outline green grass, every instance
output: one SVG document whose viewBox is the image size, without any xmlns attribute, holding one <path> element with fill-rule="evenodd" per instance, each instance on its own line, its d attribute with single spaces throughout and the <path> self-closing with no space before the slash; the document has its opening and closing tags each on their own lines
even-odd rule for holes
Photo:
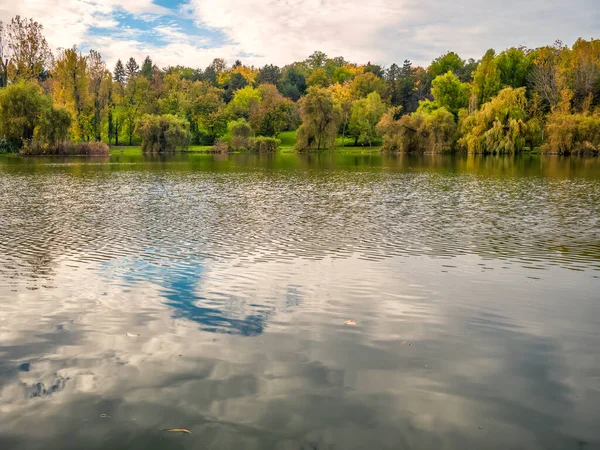
<svg viewBox="0 0 600 450">
<path fill-rule="evenodd" d="M 110 154 L 121 155 L 139 155 L 142 153 L 141 146 L 137 145 L 138 146 L 113 146 L 110 150 Z M 207 153 L 213 146 L 190 145 L 185 152 L 190 153 Z"/>
<path fill-rule="evenodd" d="M 354 139 L 346 137 L 344 140 L 344 146 L 342 146 L 342 137 L 336 138 L 336 147 L 334 150 L 339 153 L 347 153 L 360 154 L 377 153 L 381 151 L 381 146 L 354 146 Z M 293 131 L 280 132 L 277 138 L 281 140 L 280 151 L 283 153 L 290 153 L 294 152 L 294 147 L 296 143 L 297 130 Z M 142 153 L 140 144 L 133 146 L 125 146 L 111 147 L 110 153 L 117 155 L 138 155 Z M 189 153 L 207 153 L 211 148 L 211 146 L 190 145 L 186 151 Z"/>
</svg>

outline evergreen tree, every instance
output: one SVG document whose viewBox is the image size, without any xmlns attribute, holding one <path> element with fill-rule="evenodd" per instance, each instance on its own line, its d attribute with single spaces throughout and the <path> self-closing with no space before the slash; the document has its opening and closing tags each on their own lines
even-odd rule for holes
<svg viewBox="0 0 600 450">
<path fill-rule="evenodd" d="M 132 56 L 127 63 L 125 68 L 126 70 L 127 79 L 130 80 L 134 78 L 138 75 L 139 71 L 139 66 L 136 61 Z"/>
<path fill-rule="evenodd" d="M 150 80 L 152 79 L 153 71 L 153 63 L 149 56 L 146 56 L 141 69 L 141 75 Z"/>
</svg>

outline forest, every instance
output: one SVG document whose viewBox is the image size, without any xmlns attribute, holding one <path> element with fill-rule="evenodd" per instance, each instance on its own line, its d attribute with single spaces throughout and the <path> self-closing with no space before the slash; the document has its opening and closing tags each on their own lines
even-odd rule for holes
<svg viewBox="0 0 600 450">
<path fill-rule="evenodd" d="M 83 52 L 75 46 L 52 52 L 45 38 L 43 26 L 34 20 L 16 16 L 6 23 L 0 22 L 0 153 L 41 154 L 107 154 L 110 146 L 141 145 L 143 151 L 166 152 L 201 145 L 214 152 L 246 151 L 273 152 L 280 148 L 282 135 L 294 137 L 293 148 L 299 152 L 331 149 L 337 146 L 369 146 L 389 152 L 459 152 L 505 154 L 534 151 L 564 154 L 597 154 L 600 150 L 600 39 L 578 40 L 570 47 L 559 41 L 541 48 L 511 48 L 498 52 L 490 48 L 479 60 L 463 59 L 452 50 L 433 60 L 427 68 L 415 66 L 408 60 L 387 67 L 372 63 L 360 64 L 317 51 L 303 60 L 280 67 L 271 64 L 256 68 L 237 60 L 230 66 L 224 59 L 215 59 L 205 68 L 194 68 L 193 62 L 182 60 L 182 65 L 158 68 L 150 56 L 139 62 L 126 54 L 110 69 L 98 51 Z"/>
</svg>

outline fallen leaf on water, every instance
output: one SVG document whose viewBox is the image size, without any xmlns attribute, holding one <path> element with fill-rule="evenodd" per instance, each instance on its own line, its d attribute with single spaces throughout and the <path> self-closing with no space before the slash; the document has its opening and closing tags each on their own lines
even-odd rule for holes
<svg viewBox="0 0 600 450">
<path fill-rule="evenodd" d="M 358 325 L 357 324 L 357 322 L 353 320 L 347 320 L 346 322 L 345 320 L 345 325 L 354 326 Z"/>
<path fill-rule="evenodd" d="M 129 333 L 129 332 L 125 334 L 129 337 L 136 337 L 140 336 L 139 334 Z"/>
<path fill-rule="evenodd" d="M 186 433 L 190 433 L 192 432 L 184 428 L 169 428 L 171 429 L 166 429 L 163 431 L 170 432 Z"/>
</svg>

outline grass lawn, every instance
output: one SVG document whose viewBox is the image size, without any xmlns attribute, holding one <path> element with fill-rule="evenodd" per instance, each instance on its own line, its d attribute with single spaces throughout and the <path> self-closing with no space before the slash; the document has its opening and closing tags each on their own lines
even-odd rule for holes
<svg viewBox="0 0 600 450">
<path fill-rule="evenodd" d="M 346 137 L 344 140 L 344 146 L 342 146 L 342 137 L 336 138 L 336 147 L 334 150 L 339 153 L 351 153 L 355 154 L 372 153 L 377 153 L 381 151 L 381 146 L 354 146 L 354 139 Z M 280 132 L 277 138 L 281 140 L 280 151 L 284 153 L 293 153 L 297 135 L 297 130 L 293 131 Z M 141 145 L 133 146 L 115 146 L 111 147 L 110 153 L 117 155 L 137 155 L 141 154 Z M 207 153 L 211 148 L 211 146 L 206 146 L 190 145 L 187 150 L 188 153 Z"/>
</svg>

